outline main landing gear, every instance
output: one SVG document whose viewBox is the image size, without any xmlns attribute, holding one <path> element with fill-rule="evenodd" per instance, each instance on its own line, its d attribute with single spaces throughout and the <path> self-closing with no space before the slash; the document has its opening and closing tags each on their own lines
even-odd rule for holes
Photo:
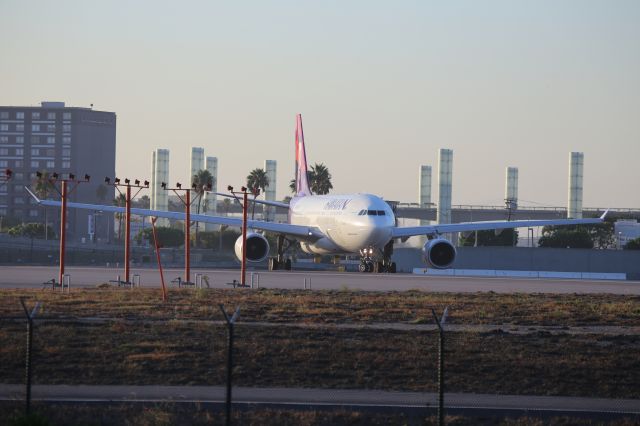
<svg viewBox="0 0 640 426">
<path fill-rule="evenodd" d="M 291 259 L 285 257 L 285 252 L 288 250 L 292 243 L 292 241 L 285 238 L 284 235 L 278 235 L 277 240 L 277 257 L 270 257 L 268 260 L 268 271 L 279 270 L 291 270 L 292 264 Z"/>
<path fill-rule="evenodd" d="M 382 256 L 382 260 L 375 260 L 374 255 L 374 248 L 367 248 L 360 250 L 361 258 L 359 266 L 359 271 L 368 273 L 372 272 L 379 273 L 396 273 L 396 263 L 391 261 L 391 257 L 393 252 L 393 240 L 390 240 L 383 249 Z"/>
</svg>

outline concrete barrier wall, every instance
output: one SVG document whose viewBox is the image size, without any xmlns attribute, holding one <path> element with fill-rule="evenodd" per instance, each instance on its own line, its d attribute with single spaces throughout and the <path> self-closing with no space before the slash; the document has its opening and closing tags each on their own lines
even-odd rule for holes
<svg viewBox="0 0 640 426">
<path fill-rule="evenodd" d="M 575 273 L 577 272 L 598 274 L 605 273 L 626 273 L 628 279 L 640 279 L 640 251 L 628 250 L 563 249 L 545 248 L 481 247 L 458 247 L 458 255 L 453 267 L 459 270 L 532 271 L 545 271 Z M 412 272 L 414 268 L 425 268 L 420 249 L 401 248 L 394 251 L 394 258 L 400 271 L 405 272 Z"/>
</svg>

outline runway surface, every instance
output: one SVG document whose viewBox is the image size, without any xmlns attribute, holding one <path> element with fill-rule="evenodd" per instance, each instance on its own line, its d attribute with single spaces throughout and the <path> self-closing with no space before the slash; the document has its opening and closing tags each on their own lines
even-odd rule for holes
<svg viewBox="0 0 640 426">
<path fill-rule="evenodd" d="M 394 290 L 403 291 L 415 289 L 426 291 L 447 292 L 546 293 L 605 293 L 629 295 L 640 295 L 640 281 L 604 281 L 545 279 L 511 278 L 453 277 L 434 277 L 405 274 L 381 274 L 347 273 L 312 271 L 261 271 L 248 271 L 246 281 L 250 285 L 252 273 L 254 285 L 266 288 L 303 289 L 305 279 L 310 280 L 312 289 L 344 289 L 374 291 L 387 291 Z M 0 288 L 42 288 L 42 283 L 58 276 L 57 267 L 35 266 L 1 266 L 0 271 Z M 124 269 L 97 267 L 69 267 L 64 271 L 71 276 L 71 287 L 91 287 L 117 279 L 118 274 L 124 280 Z M 240 270 L 204 269 L 192 269 L 192 281 L 197 273 L 207 275 L 211 287 L 221 288 L 228 287 L 227 283 L 240 279 Z M 160 287 L 160 275 L 158 270 L 147 268 L 131 269 L 131 274 L 139 274 L 142 287 Z M 172 269 L 164 271 L 165 282 L 169 284 L 172 279 L 183 275 L 183 270 Z"/>
<path fill-rule="evenodd" d="M 416 408 L 435 407 L 437 403 L 437 393 L 395 392 L 369 390 L 349 390 L 290 388 L 259 388 L 233 387 L 233 402 L 239 404 L 259 404 L 283 406 L 307 406 L 311 407 L 330 406 L 393 408 Z M 32 387 L 32 400 L 55 402 L 178 402 L 221 403 L 225 401 L 225 388 L 221 386 L 100 386 L 78 385 L 36 385 Z M 640 400 L 573 397 L 505 395 L 460 394 L 444 394 L 447 410 L 466 411 L 539 411 L 557 414 L 590 414 L 603 413 L 640 415 Z M 0 384 L 0 400 L 20 400 L 24 398 L 25 385 Z"/>
</svg>

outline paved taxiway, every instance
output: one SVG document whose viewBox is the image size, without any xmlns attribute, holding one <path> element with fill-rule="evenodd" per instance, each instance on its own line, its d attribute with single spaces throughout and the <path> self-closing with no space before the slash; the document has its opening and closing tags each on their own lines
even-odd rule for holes
<svg viewBox="0 0 640 426">
<path fill-rule="evenodd" d="M 347 289 L 377 291 L 397 290 L 402 291 L 414 289 L 442 292 L 481 292 L 512 293 L 516 292 L 529 293 L 605 293 L 629 295 L 640 295 L 640 281 L 614 281 L 508 278 L 460 277 L 435 277 L 406 274 L 372 274 L 307 271 L 254 271 L 254 281 L 264 288 L 303 289 L 305 278 L 310 279 L 312 289 Z M 42 288 L 42 283 L 57 276 L 59 270 L 55 267 L 33 266 L 0 266 L 0 288 Z M 90 287 L 116 279 L 118 275 L 125 277 L 122 269 L 98 267 L 68 267 L 65 272 L 71 275 L 71 287 Z M 210 285 L 217 288 L 229 287 L 225 284 L 239 279 L 240 270 L 204 269 L 192 269 L 192 275 L 199 273 L 208 276 Z M 160 287 L 160 277 L 157 269 L 145 268 L 134 268 L 131 273 L 139 275 L 143 287 Z M 183 274 L 183 270 L 172 269 L 164 271 L 165 283 Z M 247 274 L 247 284 L 251 282 L 251 270 Z"/>
<path fill-rule="evenodd" d="M 262 404 L 284 406 L 335 406 L 391 408 L 413 408 L 436 407 L 438 394 L 432 393 L 375 391 L 377 390 L 352 390 L 289 388 L 259 388 L 233 387 L 233 401 L 237 404 Z M 132 386 L 126 385 L 116 386 L 62 385 L 35 385 L 32 389 L 32 400 L 55 402 L 181 402 L 220 403 L 225 401 L 225 388 L 221 386 Z M 445 394 L 447 410 L 466 411 L 537 411 L 559 414 L 589 414 L 602 413 L 639 415 L 640 411 L 640 400 L 573 397 L 465 394 Z M 0 384 L 0 400 L 21 400 L 24 396 L 24 385 Z"/>
</svg>

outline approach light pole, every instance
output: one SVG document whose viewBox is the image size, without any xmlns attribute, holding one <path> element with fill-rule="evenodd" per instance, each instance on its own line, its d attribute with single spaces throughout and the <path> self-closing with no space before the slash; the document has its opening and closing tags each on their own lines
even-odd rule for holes
<svg viewBox="0 0 640 426">
<path fill-rule="evenodd" d="M 48 180 L 61 197 L 61 210 L 60 233 L 60 254 L 58 283 L 62 287 L 65 265 L 66 231 L 67 209 L 67 202 L 68 198 L 77 188 L 79 184 L 89 182 L 90 178 L 88 174 L 84 174 L 84 180 L 76 179 L 75 174 L 71 173 L 68 174 L 66 179 L 62 178 L 60 174 L 54 172 Z M 42 178 L 43 174 L 39 171 L 35 173 L 38 178 Z M 58 181 L 60 184 L 60 189 L 58 189 L 57 185 Z M 70 189 L 68 184 L 72 185 Z"/>
<path fill-rule="evenodd" d="M 228 328 L 227 357 L 226 393 L 225 416 L 225 424 L 229 426 L 231 421 L 232 388 L 233 355 L 234 331 L 234 326 L 240 314 L 240 307 L 237 307 L 236 310 L 230 318 L 229 314 L 225 311 L 223 303 L 219 305 L 219 306 L 224 316 Z"/>
<path fill-rule="evenodd" d="M 141 184 L 140 180 L 136 179 L 132 185 L 130 179 L 126 178 L 122 184 L 120 178 L 116 177 L 115 176 L 113 184 L 110 177 L 105 177 L 104 181 L 106 185 L 112 186 L 117 190 L 119 194 L 125 196 L 125 275 L 125 283 L 130 284 L 130 244 L 131 202 L 133 197 L 137 196 L 142 189 L 149 189 L 149 182 L 146 180 Z M 138 189 L 132 198 L 131 192 L 131 188 Z M 120 187 L 125 187 L 125 194 L 120 189 Z"/>
<path fill-rule="evenodd" d="M 242 186 L 240 191 L 234 191 L 233 187 L 229 185 L 227 188 L 230 193 L 234 195 L 234 197 L 241 205 L 243 210 L 242 231 L 242 248 L 241 271 L 241 285 L 244 287 L 246 284 L 246 245 L 247 227 L 248 205 L 248 189 L 244 186 Z M 257 196 L 261 192 L 257 189 L 251 193 Z M 237 195 L 243 195 L 243 200 L 241 203 Z"/>
<path fill-rule="evenodd" d="M 185 263 L 184 282 L 190 283 L 190 243 L 191 207 L 192 203 L 196 201 L 200 195 L 199 193 L 192 201 L 191 196 L 191 191 L 196 190 L 197 186 L 194 182 L 190 188 L 183 188 L 181 183 L 177 182 L 175 188 L 168 188 L 167 182 L 162 182 L 161 186 L 163 190 L 172 190 L 181 201 L 185 207 L 185 221 L 184 225 L 185 231 Z M 211 190 L 212 184 L 205 185 L 206 190 Z M 184 198 L 177 192 L 179 191 L 184 191 Z"/>
</svg>

